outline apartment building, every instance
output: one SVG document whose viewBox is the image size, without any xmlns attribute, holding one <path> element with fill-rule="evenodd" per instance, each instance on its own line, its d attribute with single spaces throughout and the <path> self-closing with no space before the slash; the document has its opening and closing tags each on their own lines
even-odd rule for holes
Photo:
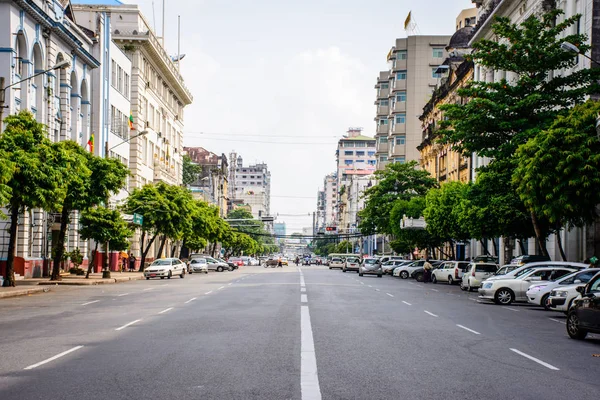
<svg viewBox="0 0 600 400">
<path fill-rule="evenodd" d="M 324 218 L 324 226 L 333 226 L 337 218 L 337 204 L 338 188 L 337 173 L 332 173 L 325 176 L 324 181 L 324 212 L 323 210 Z"/>
<path fill-rule="evenodd" d="M 234 183 L 229 193 L 231 198 L 238 200 L 243 200 L 252 207 L 252 213 L 255 218 L 270 216 L 271 178 L 271 174 L 266 163 L 257 163 L 253 165 L 244 166 L 242 156 L 232 151 L 230 154 L 230 162 L 235 159 L 235 169 L 230 167 L 230 181 Z"/>
<path fill-rule="evenodd" d="M 451 36 L 423 36 L 419 35 L 396 39 L 395 45 L 391 48 L 388 54 L 389 70 L 380 72 L 375 87 L 377 91 L 376 103 L 376 139 L 377 169 L 384 169 L 386 164 L 390 162 L 405 162 L 419 159 L 419 152 L 417 148 L 422 140 L 421 125 L 419 119 L 422 109 L 430 98 L 441 77 L 438 68 L 447 57 L 446 47 Z"/>
<path fill-rule="evenodd" d="M 91 53 L 94 43 L 77 25 L 69 1 L 20 0 L 0 2 L 0 77 L 4 79 L 3 86 L 16 85 L 5 90 L 3 116 L 15 114 L 22 110 L 29 110 L 41 124 L 46 125 L 51 141 L 72 140 L 84 147 L 89 137 L 92 100 L 91 93 L 94 70 L 100 66 L 100 60 Z M 50 264 L 52 240 L 59 228 L 60 216 L 31 208 L 19 216 L 18 238 L 15 251 L 15 272 L 17 276 L 38 277 L 49 271 Z M 87 250 L 87 243 L 79 238 L 77 213 L 73 213 L 66 242 L 67 252 L 79 247 L 84 254 Z M 7 260 L 9 238 L 7 221 L 0 221 L 0 259 Z M 4 275 L 5 261 L 0 261 L 0 275 Z M 64 68 L 53 69 L 54 65 L 62 63 Z M 33 74 L 48 71 L 34 78 Z"/>
<path fill-rule="evenodd" d="M 187 154 L 194 163 L 202 167 L 202 170 L 196 182 L 192 183 L 189 188 L 194 196 L 218 207 L 220 216 L 225 217 L 228 212 L 228 207 L 229 199 L 228 194 L 229 170 L 228 159 L 225 154 L 218 155 L 201 147 L 184 147 L 184 153 Z"/>
<path fill-rule="evenodd" d="M 349 128 L 346 135 L 338 141 L 336 153 L 337 172 L 338 188 L 349 182 L 351 176 L 357 176 L 370 175 L 376 170 L 376 141 L 374 138 L 362 135 L 362 128 Z"/>
</svg>

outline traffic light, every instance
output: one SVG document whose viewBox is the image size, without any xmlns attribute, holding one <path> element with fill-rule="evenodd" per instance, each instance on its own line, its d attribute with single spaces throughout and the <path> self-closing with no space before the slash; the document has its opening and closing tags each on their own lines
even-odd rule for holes
<svg viewBox="0 0 600 400">
<path fill-rule="evenodd" d="M 326 227 L 326 231 L 330 232 L 334 232 L 337 231 L 337 227 L 333 226 L 331 227 Z"/>
</svg>

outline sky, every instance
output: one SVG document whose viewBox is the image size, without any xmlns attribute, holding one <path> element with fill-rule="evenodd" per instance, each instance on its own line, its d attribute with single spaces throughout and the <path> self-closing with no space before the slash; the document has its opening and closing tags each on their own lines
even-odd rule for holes
<svg viewBox="0 0 600 400">
<path fill-rule="evenodd" d="M 338 141 L 349 127 L 362 127 L 364 135 L 375 136 L 375 85 L 379 70 L 387 70 L 386 55 L 397 39 L 405 37 L 404 20 L 410 10 L 421 35 L 445 35 L 454 33 L 456 17 L 461 10 L 474 6 L 470 0 L 259 0 L 165 0 L 165 34 L 167 51 L 174 56 L 177 52 L 177 17 L 181 14 L 181 53 L 186 55 L 181 64 L 181 72 L 195 100 L 184 112 L 184 146 L 202 146 L 217 154 L 235 151 L 243 157 L 245 163 L 266 162 L 271 172 L 271 214 L 276 216 L 276 222 L 286 222 L 288 235 L 312 224 L 312 212 L 316 210 L 317 196 L 325 175 L 335 170 L 335 153 Z M 132 0 L 123 2 L 138 4 L 158 36 L 162 36 L 162 0 Z"/>
</svg>

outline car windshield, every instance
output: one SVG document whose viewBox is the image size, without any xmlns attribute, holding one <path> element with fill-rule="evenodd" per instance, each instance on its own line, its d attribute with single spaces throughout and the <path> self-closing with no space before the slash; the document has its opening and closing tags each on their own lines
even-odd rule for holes
<svg viewBox="0 0 600 400">
<path fill-rule="evenodd" d="M 375 259 L 367 259 L 363 262 L 366 264 L 376 264 L 377 262 L 377 260 Z"/>
<path fill-rule="evenodd" d="M 157 260 L 152 263 L 153 266 L 162 266 L 171 265 L 172 263 L 172 261 L 170 260 Z"/>
<path fill-rule="evenodd" d="M 331 262 L 338 263 L 342 262 L 342 259 L 338 258 L 333 258 L 331 261 Z"/>
<path fill-rule="evenodd" d="M 523 275 L 527 274 L 535 268 L 529 267 L 531 268 L 524 268 L 524 269 L 520 271 L 515 274 L 515 277 L 519 277 Z"/>
<path fill-rule="evenodd" d="M 206 259 L 198 258 L 196 258 L 191 261 L 192 264 L 202 264 L 206 263 Z"/>
<path fill-rule="evenodd" d="M 496 272 L 497 268 L 495 265 L 483 264 L 477 264 L 476 267 L 475 271 L 478 272 L 483 272 L 492 273 Z"/>
<path fill-rule="evenodd" d="M 359 259 L 350 257 L 346 259 L 348 263 L 349 262 L 352 263 L 356 263 L 359 261 L 357 260 Z"/>
</svg>

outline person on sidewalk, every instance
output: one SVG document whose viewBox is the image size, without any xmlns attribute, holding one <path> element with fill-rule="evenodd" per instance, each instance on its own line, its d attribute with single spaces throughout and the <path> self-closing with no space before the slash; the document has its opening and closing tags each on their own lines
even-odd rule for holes
<svg viewBox="0 0 600 400">
<path fill-rule="evenodd" d="M 129 272 L 135 272 L 135 267 L 136 257 L 132 254 L 134 253 L 130 253 L 129 256 Z"/>
<path fill-rule="evenodd" d="M 431 280 L 431 275 L 433 267 L 431 263 L 429 262 L 430 260 L 431 259 L 427 258 L 423 266 L 424 269 L 423 282 L 430 282 Z"/>
<path fill-rule="evenodd" d="M 121 252 L 120 255 L 121 260 L 120 267 L 121 265 L 120 272 L 125 272 L 127 269 L 127 264 L 128 266 L 127 259 L 127 253 L 125 252 Z"/>
</svg>

